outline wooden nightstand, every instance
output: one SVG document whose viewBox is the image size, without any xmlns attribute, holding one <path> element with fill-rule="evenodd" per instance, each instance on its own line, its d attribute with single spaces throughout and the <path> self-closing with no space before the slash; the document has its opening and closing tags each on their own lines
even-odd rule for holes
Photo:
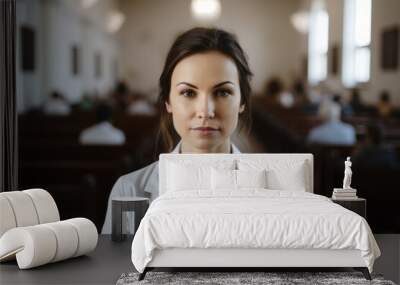
<svg viewBox="0 0 400 285">
<path fill-rule="evenodd" d="M 332 201 L 344 207 L 345 208 L 350 210 L 358 214 L 364 218 L 366 219 L 366 199 L 362 198 L 346 199 L 348 200 L 340 199 L 335 199 L 331 198 Z"/>
</svg>

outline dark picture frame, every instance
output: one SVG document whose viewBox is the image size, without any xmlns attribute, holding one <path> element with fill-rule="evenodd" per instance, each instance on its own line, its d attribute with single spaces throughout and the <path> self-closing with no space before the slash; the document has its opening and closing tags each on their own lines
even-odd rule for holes
<svg viewBox="0 0 400 285">
<path fill-rule="evenodd" d="M 76 45 L 72 45 L 71 48 L 71 74 L 74 76 L 76 76 L 80 74 L 80 50 L 78 46 Z"/>
<path fill-rule="evenodd" d="M 25 72 L 33 72 L 35 69 L 35 63 L 36 61 L 35 56 L 36 36 L 34 28 L 30 26 L 24 25 L 23 24 L 20 28 L 20 43 L 21 51 L 20 49 L 21 61 L 21 70 Z"/>
<path fill-rule="evenodd" d="M 382 31 L 381 52 L 381 66 L 382 70 L 390 71 L 394 71 L 398 69 L 399 63 L 399 48 L 400 46 L 399 41 L 400 37 L 399 36 L 400 32 L 399 26 L 392 26 L 387 28 Z"/>
</svg>

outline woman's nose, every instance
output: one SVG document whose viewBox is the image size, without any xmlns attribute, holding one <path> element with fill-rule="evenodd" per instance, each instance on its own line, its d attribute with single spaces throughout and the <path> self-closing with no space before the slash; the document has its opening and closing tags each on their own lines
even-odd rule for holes
<svg viewBox="0 0 400 285">
<path fill-rule="evenodd" d="M 205 118 L 210 119 L 215 117 L 215 103 L 212 97 L 212 96 L 207 95 L 205 96 L 199 96 L 197 107 L 197 117 L 202 119 Z"/>
</svg>

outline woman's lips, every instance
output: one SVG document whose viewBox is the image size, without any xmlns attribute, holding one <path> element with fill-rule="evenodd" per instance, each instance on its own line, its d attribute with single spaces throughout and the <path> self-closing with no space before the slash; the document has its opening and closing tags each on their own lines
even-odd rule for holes
<svg viewBox="0 0 400 285">
<path fill-rule="evenodd" d="M 201 134 L 202 135 L 206 135 L 213 134 L 219 131 L 219 129 L 211 127 L 195 127 L 197 128 L 193 128 L 191 129 Z"/>
<path fill-rule="evenodd" d="M 194 130 L 207 131 L 215 131 L 219 130 L 217 128 L 209 127 L 196 127 L 198 128 L 193 128 Z"/>
</svg>

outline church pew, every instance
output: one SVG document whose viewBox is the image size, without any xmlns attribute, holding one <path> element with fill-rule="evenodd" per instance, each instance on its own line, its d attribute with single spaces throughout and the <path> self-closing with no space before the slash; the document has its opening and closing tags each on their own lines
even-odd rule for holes
<svg viewBox="0 0 400 285">
<path fill-rule="evenodd" d="M 37 115 L 22 115 L 18 117 L 19 125 L 19 137 L 21 141 L 29 142 L 38 141 L 46 141 L 47 139 L 51 139 L 55 142 L 59 143 L 68 142 L 78 142 L 80 133 L 85 129 L 96 124 L 95 117 L 89 115 L 59 116 Z M 127 115 L 118 115 L 112 120 L 113 125 L 124 132 L 127 139 L 127 143 L 133 144 L 138 141 L 143 137 L 150 136 L 154 136 L 158 128 L 159 122 L 159 118 L 156 116 L 147 116 L 137 115 L 133 116 Z"/>
<path fill-rule="evenodd" d="M 25 161 L 20 165 L 19 178 L 19 184 L 24 188 L 31 188 L 36 187 L 49 189 L 49 193 L 54 193 L 65 211 L 60 210 L 61 214 L 69 217 L 82 215 L 84 213 L 91 218 L 99 229 L 103 222 L 107 200 L 113 185 L 119 176 L 125 173 L 122 169 L 107 161 L 102 162 L 98 161 L 84 161 Z M 90 187 L 86 186 L 90 184 Z"/>
</svg>

